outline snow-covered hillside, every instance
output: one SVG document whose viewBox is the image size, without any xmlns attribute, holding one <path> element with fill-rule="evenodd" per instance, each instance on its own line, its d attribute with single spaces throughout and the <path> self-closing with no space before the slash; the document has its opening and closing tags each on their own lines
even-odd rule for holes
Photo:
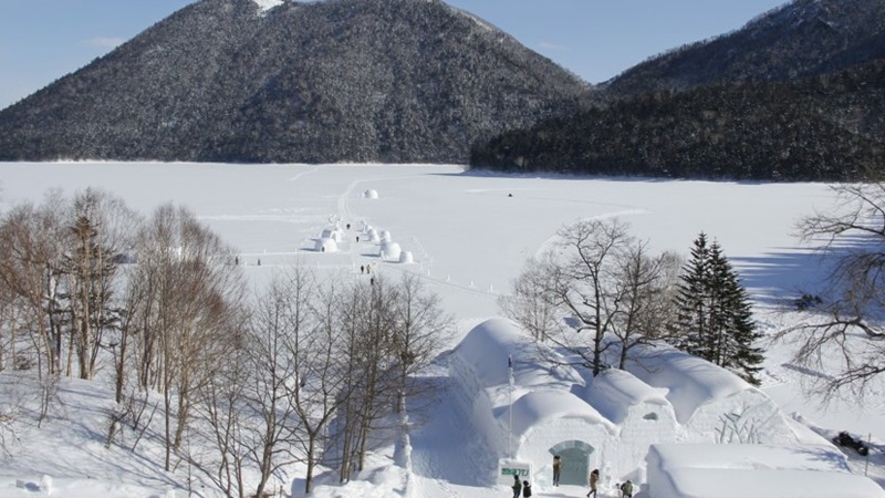
<svg viewBox="0 0 885 498">
<path fill-rule="evenodd" d="M 582 219 L 619 217 L 630 224 L 633 235 L 649 241 L 652 250 L 686 252 L 700 230 L 717 239 L 754 297 L 756 317 L 766 332 L 775 332 L 794 319 L 775 312 L 782 300 L 820 276 L 819 259 L 792 237 L 797 218 L 831 206 L 832 195 L 824 184 L 723 183 L 627 179 L 497 176 L 465 173 L 457 166 L 419 165 L 269 165 L 85 163 L 43 164 L 0 164 L 0 211 L 24 201 L 39 202 L 49 189 L 60 188 L 69 194 L 89 186 L 103 188 L 125 199 L 130 207 L 146 215 L 159 205 L 169 201 L 188 206 L 206 225 L 239 250 L 239 260 L 251 284 L 259 289 L 281 268 L 304 263 L 326 274 L 360 276 L 361 265 L 381 274 L 415 273 L 442 298 L 445 309 L 455 315 L 459 325 L 446 346 L 453 349 L 474 326 L 499 313 L 497 303 L 528 258 L 546 249 L 561 226 Z M 13 405 L 29 422 L 8 445 L 11 455 L 0 455 L 0 496 L 35 496 L 51 487 L 55 496 L 161 497 L 167 495 L 217 496 L 212 489 L 183 466 L 168 475 L 158 463 L 159 444 L 135 453 L 104 447 L 112 389 L 99 383 L 61 382 L 56 408 L 38 429 L 39 399 L 15 396 L 16 388 L 35 379 L 4 378 L 2 400 L 19 400 Z M 412 432 L 412 472 L 392 465 L 392 448 L 375 453 L 362 477 L 341 488 L 333 475 L 322 475 L 313 496 L 324 498 L 413 496 L 421 498 L 507 496 L 508 488 L 488 482 L 499 464 L 453 399 L 443 396 L 429 418 Z M 885 486 L 885 461 L 878 445 L 885 439 L 883 401 L 867 399 L 864 407 L 845 401 L 823 408 L 815 397 L 804 396 L 801 386 L 826 372 L 807 371 L 790 364 L 788 345 L 769 345 L 762 388 L 810 439 L 815 432 L 829 438 L 842 429 L 871 436 L 876 446 L 868 462 L 848 452 L 848 464 L 855 473 L 867 473 Z M 336 221 L 351 223 L 352 229 L 344 232 L 327 251 L 315 250 L 324 229 Z M 583 496 L 587 490 L 575 485 L 552 489 L 538 483 L 534 496 Z M 384 232 L 413 262 L 379 256 L 380 242 Z M 300 467 L 292 467 L 285 493 L 298 488 Z M 445 377 L 448 354 L 437 361 L 440 376 Z M 377 230 L 378 242 L 368 235 L 368 225 Z M 610 486 L 600 496 L 616 496 Z"/>
</svg>

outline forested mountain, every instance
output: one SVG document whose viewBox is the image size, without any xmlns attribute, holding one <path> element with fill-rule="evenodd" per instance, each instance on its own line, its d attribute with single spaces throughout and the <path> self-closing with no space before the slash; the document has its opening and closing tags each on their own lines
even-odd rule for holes
<svg viewBox="0 0 885 498">
<path fill-rule="evenodd" d="M 177 12 L 104 57 L 0 112 L 0 160 L 98 159 L 251 162 L 466 162 L 471 144 L 512 128 L 528 127 L 543 118 L 574 109 L 586 95 L 588 85 L 489 24 L 438 0 L 329 0 L 317 3 L 287 2 L 265 11 L 254 0 L 202 0 Z"/>
<path fill-rule="evenodd" d="M 587 174 L 639 175 L 665 177 L 785 180 L 853 180 L 877 177 L 885 167 L 885 63 L 881 60 L 832 75 L 818 76 L 791 83 L 732 83 L 698 88 L 688 91 L 651 93 L 616 103 L 604 109 L 592 109 L 564 119 L 552 119 L 527 130 L 509 132 L 474 148 L 471 164 L 475 167 L 512 172 L 542 171 Z"/>
<path fill-rule="evenodd" d="M 509 171 L 543 171 L 575 173 L 774 180 L 857 180 L 881 176 L 885 163 L 885 3 L 881 0 L 796 0 L 760 16 L 738 31 L 714 39 L 679 48 L 640 64 L 595 90 L 610 106 L 582 111 L 570 117 L 551 119 L 525 130 L 507 132 L 489 142 L 475 145 L 470 163 L 475 167 Z"/>
<path fill-rule="evenodd" d="M 631 68 L 605 85 L 609 94 L 621 96 L 666 90 L 682 91 L 694 87 L 736 81 L 787 81 L 822 74 L 828 74 L 885 57 L 885 3 L 881 0 L 795 0 L 754 19 L 741 29 L 714 39 L 677 48 Z"/>
</svg>

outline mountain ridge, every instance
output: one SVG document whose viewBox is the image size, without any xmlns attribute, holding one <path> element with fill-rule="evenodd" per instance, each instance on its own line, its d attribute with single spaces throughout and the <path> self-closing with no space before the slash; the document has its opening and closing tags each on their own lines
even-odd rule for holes
<svg viewBox="0 0 885 498">
<path fill-rule="evenodd" d="M 621 97 L 657 91 L 682 91 L 699 86 L 711 85 L 733 81 L 786 81 L 824 74 L 829 74 L 885 57 L 885 3 L 880 0 L 795 0 L 759 15 L 738 30 L 670 50 L 634 66 L 602 85 L 611 94 Z"/>
<path fill-rule="evenodd" d="M 317 3 L 286 2 L 264 11 L 254 0 L 203 0 L 182 8 L 102 58 L 0 112 L 0 160 L 98 159 L 251 162 L 466 162 L 471 143 L 515 127 L 527 126 L 544 117 L 575 110 L 586 97 L 588 85 L 545 58 L 529 50 L 498 29 L 438 0 L 333 0 Z"/>
</svg>

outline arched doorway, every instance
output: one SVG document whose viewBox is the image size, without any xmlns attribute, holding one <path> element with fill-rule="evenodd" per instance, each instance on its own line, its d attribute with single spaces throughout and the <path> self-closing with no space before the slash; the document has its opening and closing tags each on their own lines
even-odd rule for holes
<svg viewBox="0 0 885 498">
<path fill-rule="evenodd" d="M 550 454 L 554 456 L 559 455 L 562 461 L 562 469 L 560 479 L 560 484 L 567 485 L 587 486 L 589 476 L 591 455 L 594 453 L 595 449 L 591 446 L 581 441 L 567 441 L 558 444 L 549 450 Z"/>
</svg>

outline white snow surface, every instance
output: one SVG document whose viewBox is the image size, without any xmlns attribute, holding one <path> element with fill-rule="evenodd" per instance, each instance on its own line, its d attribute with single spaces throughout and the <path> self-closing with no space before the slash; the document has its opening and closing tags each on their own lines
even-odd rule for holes
<svg viewBox="0 0 885 498">
<path fill-rule="evenodd" d="M 741 498 L 749 496 L 756 498 L 824 498 L 834 496 L 842 498 L 885 498 L 885 491 L 871 480 L 851 473 L 842 455 L 832 447 L 818 446 L 794 446 L 695 444 L 665 444 L 652 446 L 647 457 L 649 486 L 655 491 L 654 498 Z"/>
<path fill-rule="evenodd" d="M 699 406 L 712 400 L 727 398 L 743 391 L 756 389 L 736 376 L 708 362 L 670 347 L 655 347 L 639 346 L 634 349 L 632 358 L 627 366 L 627 370 L 652 386 L 668 390 L 666 396 L 671 402 L 680 422 L 685 423 L 691 418 Z"/>
<path fill-rule="evenodd" d="M 666 397 L 667 389 L 661 389 L 655 388 L 641 381 L 636 377 L 628 372 L 616 369 L 609 369 L 600 373 L 587 388 L 586 400 L 613 422 L 620 423 L 626 418 L 629 407 L 644 403 L 667 406 L 671 404 Z"/>
<path fill-rule="evenodd" d="M 285 0 L 252 0 L 259 6 L 260 12 L 266 12 L 284 3 Z"/>
<path fill-rule="evenodd" d="M 419 275 L 460 323 L 446 346 L 453 349 L 473 327 L 499 314 L 497 300 L 530 257 L 549 247 L 559 227 L 581 219 L 620 217 L 638 238 L 649 241 L 652 250 L 686 253 L 700 230 L 720 242 L 755 301 L 755 318 L 769 334 L 791 324 L 791 318 L 774 312 L 783 299 L 822 274 L 818 258 L 791 236 L 798 218 L 832 206 L 833 198 L 826 185 L 801 183 L 781 184 L 486 175 L 442 165 L 254 165 L 78 162 L 74 163 L 0 163 L 0 211 L 23 201 L 39 202 L 50 189 L 59 188 L 70 194 L 91 186 L 111 191 L 146 216 L 168 200 L 188 207 L 227 242 L 238 248 L 240 262 L 253 285 L 260 288 L 277 270 L 300 262 L 332 275 L 361 279 L 360 265 L 390 276 L 407 271 Z M 885 435 L 885 396 L 873 396 L 862 405 L 846 399 L 825 407 L 801 388 L 826 374 L 791 365 L 789 344 L 767 344 L 762 391 L 776 401 L 806 445 L 792 449 L 711 446 L 717 451 L 741 451 L 746 453 L 695 453 L 701 446 L 674 445 L 667 462 L 669 477 L 688 496 L 767 496 L 749 490 L 768 486 L 780 496 L 881 496 L 885 465 L 881 449 Z M 114 401 L 110 387 L 68 379 L 60 384 L 58 407 L 39 429 L 34 422 L 21 427 L 7 454 L 0 453 L 0 497 L 38 496 L 52 488 L 52 495 L 79 498 L 103 496 L 126 498 L 172 496 L 219 496 L 207 483 L 188 475 L 188 468 L 162 471 L 161 445 L 144 442 L 138 454 L 116 447 L 104 448 L 107 414 Z M 498 462 L 456 400 L 445 394 L 424 423 L 412 429 L 412 468 L 393 466 L 392 449 L 374 452 L 359 478 L 343 486 L 324 468 L 312 496 L 320 498 L 380 497 L 465 498 L 509 495 L 509 490 L 494 483 Z M 682 419 L 693 416 L 701 399 L 724 397 L 753 388 L 714 376 L 699 384 L 677 361 L 656 372 L 657 383 L 634 368 L 629 372 L 653 388 L 642 387 L 628 377 L 608 379 L 626 399 L 648 403 L 666 395 Z M 568 369 L 540 377 L 514 366 L 520 384 L 531 386 L 520 419 L 568 412 L 579 405 L 554 389 L 581 376 Z M 397 234 L 398 241 L 414 255 L 414 265 L 378 259 L 379 243 L 363 229 L 379 225 Z M 507 383 L 507 356 L 490 343 L 471 352 L 497 384 Z M 869 462 L 846 449 L 844 455 L 825 441 L 843 429 L 872 439 Z M 332 218 L 352 225 L 333 254 L 315 252 L 315 240 Z M 535 496 L 584 496 L 586 488 L 568 485 L 553 489 L 536 481 Z M 284 492 L 297 491 L 303 467 L 288 468 Z M 601 497 L 615 497 L 614 478 L 603 470 Z M 0 410 L 18 409 L 27 412 L 34 400 L 22 399 L 19 404 L 0 403 Z M 3 375 L 1 386 L 23 386 L 28 381 Z M 639 497 L 671 498 L 672 494 L 652 494 L 642 485 Z M 496 399 L 502 418 L 508 407 L 501 392 Z M 367 191 L 384 192 L 383 198 L 365 198 Z M 271 8 L 281 2 L 256 0 L 260 6 Z M 523 343 L 503 337 L 502 344 L 518 347 Z M 794 494 L 787 481 L 807 494 Z M 878 486 L 862 479 L 865 470 Z M 3 391 L 1 400 L 18 399 Z M 550 462 L 533 462 L 539 470 Z"/>
</svg>

